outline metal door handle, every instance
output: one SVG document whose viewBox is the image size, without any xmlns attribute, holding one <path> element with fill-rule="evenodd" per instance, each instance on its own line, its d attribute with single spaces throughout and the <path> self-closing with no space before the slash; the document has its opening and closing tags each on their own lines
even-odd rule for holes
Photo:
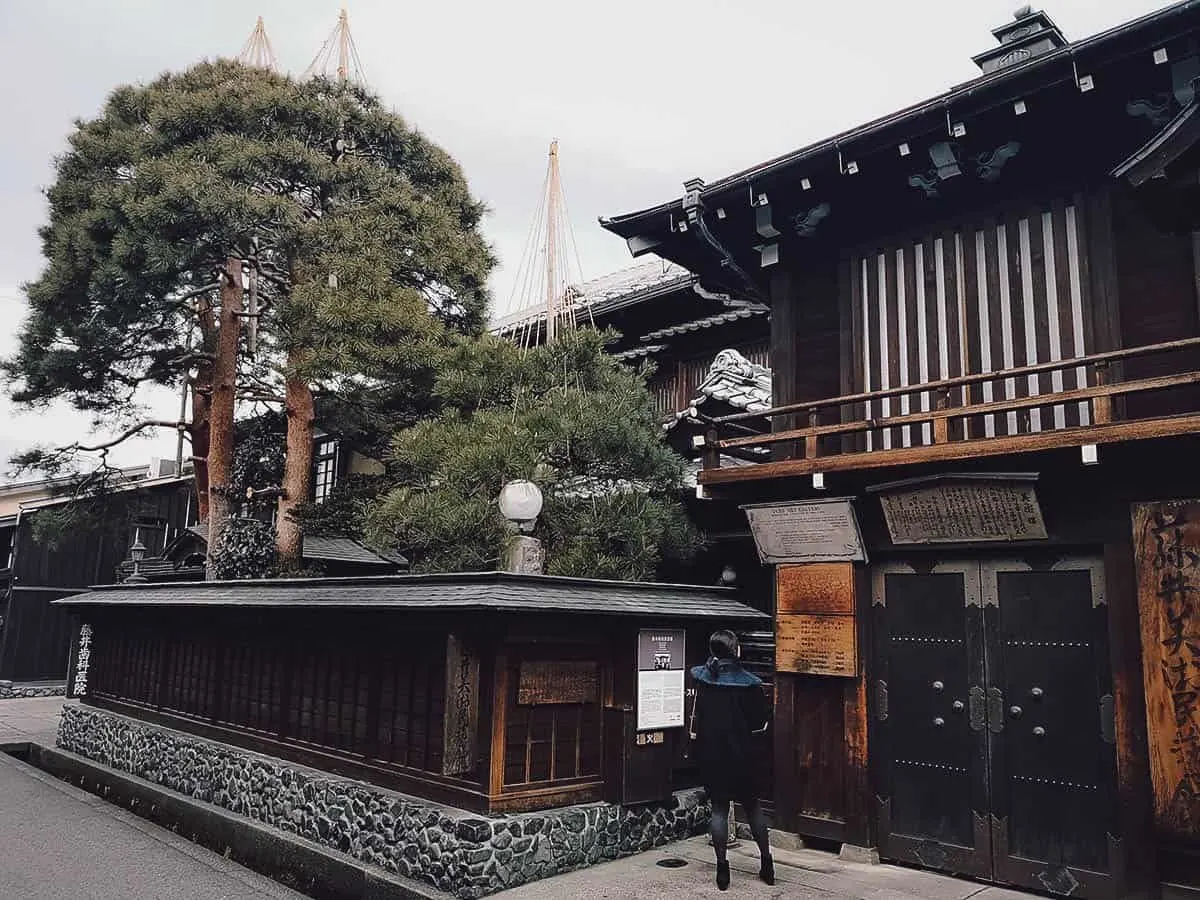
<svg viewBox="0 0 1200 900">
<path fill-rule="evenodd" d="M 1039 738 L 1045 736 L 1045 728 L 1041 726 L 1035 726 L 1032 731 L 1033 735 Z"/>
<path fill-rule="evenodd" d="M 939 680 L 935 680 L 932 684 L 932 688 L 936 691 L 942 691 L 944 688 L 944 683 Z"/>
<path fill-rule="evenodd" d="M 970 728 L 974 731 L 980 731 L 984 728 L 986 723 L 985 700 L 984 690 L 981 686 L 975 685 L 970 688 L 968 695 L 969 708 L 968 715 Z"/>
<path fill-rule="evenodd" d="M 1035 699 L 1040 699 L 1044 694 L 1043 690 L 1039 687 L 1035 686 L 1030 691 L 1031 696 Z"/>
<path fill-rule="evenodd" d="M 965 706 L 962 700 L 955 700 L 952 704 L 952 708 L 955 713 L 960 713 L 964 710 Z"/>
<path fill-rule="evenodd" d="M 945 723 L 945 719 L 941 717 L 937 717 L 932 721 L 936 727 L 942 727 Z"/>
<path fill-rule="evenodd" d="M 1010 716 L 1015 719 L 1020 717 L 1023 711 L 1020 706 L 1014 705 L 1009 710 Z"/>
<path fill-rule="evenodd" d="M 1001 733 L 1004 728 L 1004 704 L 1004 696 L 998 687 L 990 687 L 987 693 L 987 710 L 988 730 L 995 734 Z"/>
</svg>

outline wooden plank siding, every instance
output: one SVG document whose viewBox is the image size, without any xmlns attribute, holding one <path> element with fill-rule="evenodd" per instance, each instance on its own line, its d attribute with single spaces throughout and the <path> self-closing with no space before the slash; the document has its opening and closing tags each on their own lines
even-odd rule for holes
<svg viewBox="0 0 1200 900">
<path fill-rule="evenodd" d="M 951 229 L 903 239 L 854 254 L 850 268 L 852 301 L 859 306 L 854 315 L 856 352 L 854 388 L 866 392 L 1070 358 L 1093 350 L 1085 340 L 1088 287 L 1081 262 L 1082 235 L 1075 204 L 1058 201 Z M 970 434 L 989 437 L 1035 432 L 1089 423 L 1085 404 L 1059 405 L 983 417 L 966 423 Z M 1086 373 L 1074 370 L 1024 377 L 962 389 L 949 399 L 952 405 L 1036 396 L 1086 385 Z M 883 429 L 867 435 L 868 449 L 928 446 L 935 440 L 929 423 Z M 926 392 L 868 402 L 864 414 L 869 419 L 931 410 L 938 399 Z"/>
<path fill-rule="evenodd" d="M 156 619 L 127 617 L 117 622 L 99 624 L 89 680 L 89 699 L 163 714 L 179 720 L 211 724 L 227 732 L 255 736 L 278 744 L 365 761 L 385 769 L 441 774 L 442 768 L 445 669 L 444 640 L 412 641 L 403 652 L 380 641 L 356 641 L 350 636 L 298 629 L 283 635 L 261 626 L 228 630 L 175 619 L 173 628 Z"/>
<path fill-rule="evenodd" d="M 1133 347 L 1200 335 L 1200 318 L 1197 305 L 1196 275 L 1191 234 L 1164 233 L 1153 228 L 1147 220 L 1144 210 L 1128 198 L 1114 197 L 1113 235 L 1115 242 L 1115 277 L 1121 302 L 1119 310 L 1120 335 L 1125 346 Z M 1183 387 L 1125 399 L 1126 415 L 1136 418 L 1158 416 L 1200 409 L 1200 388 Z M 1122 375 L 1126 378 L 1147 378 L 1190 369 L 1200 369 L 1200 354 L 1195 350 L 1124 362 Z"/>
</svg>

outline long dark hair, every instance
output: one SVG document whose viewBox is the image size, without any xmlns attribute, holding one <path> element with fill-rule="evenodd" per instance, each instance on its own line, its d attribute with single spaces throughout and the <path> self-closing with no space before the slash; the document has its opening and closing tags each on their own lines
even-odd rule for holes
<svg viewBox="0 0 1200 900">
<path fill-rule="evenodd" d="M 710 659 L 708 660 L 707 665 L 711 673 L 716 677 L 719 667 L 720 660 L 736 660 L 738 656 L 738 638 L 731 630 L 722 629 L 711 634 L 709 640 Z"/>
</svg>

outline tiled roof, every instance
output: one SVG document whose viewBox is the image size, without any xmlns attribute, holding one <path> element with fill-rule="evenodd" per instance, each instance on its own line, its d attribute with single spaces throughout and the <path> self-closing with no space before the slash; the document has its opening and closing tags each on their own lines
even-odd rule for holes
<svg viewBox="0 0 1200 900">
<path fill-rule="evenodd" d="M 688 463 L 685 469 L 684 480 L 685 486 L 693 489 L 699 485 L 699 474 L 703 467 L 701 460 L 693 460 Z M 720 462 L 721 468 L 747 467 L 759 464 L 748 460 L 721 455 Z"/>
<path fill-rule="evenodd" d="M 635 347 L 630 349 L 612 354 L 613 358 L 620 360 L 625 360 L 634 359 L 646 356 L 650 356 L 667 349 L 669 345 L 663 344 L 654 344 Z"/>
<path fill-rule="evenodd" d="M 305 535 L 303 539 L 302 556 L 305 560 L 348 563 L 363 565 L 388 566 L 407 565 L 408 561 L 402 556 L 385 556 L 372 550 L 352 539 L 341 537 L 322 537 Z M 208 534 L 206 522 L 189 526 L 188 531 L 206 543 Z"/>
<path fill-rule="evenodd" d="M 689 285 L 695 279 L 692 274 L 682 267 L 664 260 L 656 260 L 605 275 L 569 289 L 569 294 L 573 298 L 577 321 L 586 317 L 589 309 L 592 315 L 602 314 L 620 306 L 646 299 L 662 292 Z M 493 323 L 491 329 L 494 333 L 504 333 L 545 319 L 545 308 L 538 307 L 517 311 L 504 316 Z"/>
<path fill-rule="evenodd" d="M 638 617 L 649 619 L 712 619 L 727 622 L 767 622 L 770 617 L 736 600 L 732 590 L 667 584 L 620 582 L 511 574 L 495 572 L 364 578 L 272 580 L 102 587 L 57 602 L 65 606 L 181 606 L 380 608 L 427 611 L 506 611 L 520 613 L 564 613 Z"/>
<path fill-rule="evenodd" d="M 721 400 L 738 409 L 754 413 L 771 408 L 772 392 L 772 374 L 769 368 L 751 362 L 735 350 L 723 350 L 715 358 L 707 376 L 697 389 L 698 395 L 694 406 L 708 398 Z"/>
<path fill-rule="evenodd" d="M 705 378 L 697 388 L 697 395 L 685 410 L 678 411 L 675 415 L 675 422 L 666 423 L 668 429 L 681 419 L 689 416 L 691 410 L 701 405 L 710 398 L 720 400 L 739 410 L 750 412 L 764 411 L 772 406 L 772 375 L 770 369 L 752 362 L 735 349 L 725 349 L 716 355 Z"/>
<path fill-rule="evenodd" d="M 742 319 L 769 314 L 769 307 L 756 303 L 750 303 L 745 305 L 741 305 L 724 312 L 650 332 L 640 338 L 644 341 L 651 341 L 725 324 Z"/>
<path fill-rule="evenodd" d="M 699 426 L 701 421 L 696 418 L 699 408 L 710 398 L 724 402 L 737 411 L 758 412 L 771 408 L 772 402 L 772 376 L 769 368 L 753 363 L 736 350 L 726 349 L 717 354 L 704 380 L 697 389 L 697 396 L 686 409 L 679 411 L 662 425 L 665 432 L 670 432 L 683 421 Z M 721 455 L 721 467 L 755 464 L 743 459 Z M 767 459 L 770 455 L 769 448 L 755 447 L 745 451 Z M 696 485 L 695 472 L 688 472 L 688 484 Z"/>
<path fill-rule="evenodd" d="M 373 565 L 400 564 L 408 563 L 402 557 L 398 560 L 389 558 L 369 549 L 358 542 L 348 538 L 336 537 L 304 536 L 302 554 L 305 559 Z"/>
</svg>

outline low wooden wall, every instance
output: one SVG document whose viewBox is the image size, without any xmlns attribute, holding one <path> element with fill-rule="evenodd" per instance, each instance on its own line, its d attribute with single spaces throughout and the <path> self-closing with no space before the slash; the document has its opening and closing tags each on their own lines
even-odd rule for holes
<svg viewBox="0 0 1200 900">
<path fill-rule="evenodd" d="M 400 615 L 206 611 L 191 609 L 141 609 L 92 613 L 89 622 L 92 633 L 85 702 L 310 765 L 474 808 L 486 806 L 483 775 L 487 761 L 476 754 L 463 772 L 446 759 L 447 624 Z M 479 728 L 477 715 L 469 723 L 473 733 Z"/>
</svg>

